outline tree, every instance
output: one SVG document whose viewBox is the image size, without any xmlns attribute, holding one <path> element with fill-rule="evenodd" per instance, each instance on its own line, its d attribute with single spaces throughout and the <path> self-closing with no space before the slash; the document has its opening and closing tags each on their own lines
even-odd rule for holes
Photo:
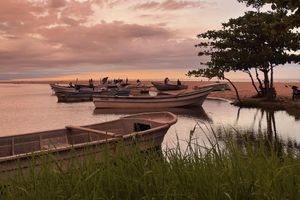
<svg viewBox="0 0 300 200">
<path fill-rule="evenodd" d="M 272 9 L 287 9 L 293 12 L 295 12 L 295 14 L 299 14 L 300 10 L 299 12 L 300 5 L 300 1 L 296 0 L 237 0 L 240 2 L 244 2 L 248 5 L 246 6 L 250 6 L 257 7 L 255 8 L 261 7 L 266 4 L 272 4 Z"/>
<path fill-rule="evenodd" d="M 267 4 L 271 4 L 271 7 L 275 12 L 280 13 L 285 13 L 285 15 L 282 15 L 287 24 L 288 22 L 291 27 L 292 28 L 296 27 L 296 28 L 300 26 L 300 1 L 298 0 L 239 0 L 237 1 L 246 3 L 247 6 L 251 6 L 255 8 L 259 9 L 262 7 Z"/>
<path fill-rule="evenodd" d="M 251 79 L 253 87 L 254 87 L 259 95 L 272 99 L 276 96 L 276 92 L 273 86 L 273 70 L 275 66 L 299 60 L 299 55 L 290 52 L 300 50 L 299 38 L 299 34 L 293 32 L 285 23 L 285 21 L 278 20 L 278 14 L 273 12 L 263 13 L 250 11 L 243 16 L 235 19 L 230 19 L 228 22 L 223 24 L 223 29 L 218 31 L 212 30 L 198 35 L 198 38 L 207 40 L 195 46 L 202 48 L 198 56 L 210 55 L 211 61 L 204 63 L 207 67 L 206 69 L 196 70 L 187 72 L 189 76 L 200 76 L 211 77 L 214 73 L 216 77 L 225 79 L 224 73 L 231 71 L 242 71 L 248 73 Z M 259 90 L 255 85 L 250 70 L 254 69 L 256 73 L 256 77 L 259 83 Z M 264 76 L 262 82 L 259 77 L 258 71 L 262 72 Z"/>
</svg>

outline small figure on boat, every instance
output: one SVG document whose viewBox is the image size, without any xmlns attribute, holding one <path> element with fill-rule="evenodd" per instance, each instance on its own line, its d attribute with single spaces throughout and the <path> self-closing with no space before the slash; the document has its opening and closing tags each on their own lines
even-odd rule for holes
<svg viewBox="0 0 300 200">
<path fill-rule="evenodd" d="M 167 84 L 168 84 L 169 80 L 170 81 L 168 77 L 167 76 L 164 80 L 164 83 Z"/>
<path fill-rule="evenodd" d="M 293 91 L 292 98 L 293 101 L 298 99 L 299 98 L 300 100 L 300 91 L 297 86 L 293 86 L 291 87 Z"/>
<path fill-rule="evenodd" d="M 74 86 L 72 82 L 70 82 L 69 85 L 70 88 L 74 88 Z"/>
<path fill-rule="evenodd" d="M 177 83 L 178 86 L 182 85 L 180 80 L 178 78 Z"/>
<path fill-rule="evenodd" d="M 89 79 L 89 87 L 94 89 L 93 79 Z"/>
<path fill-rule="evenodd" d="M 140 80 L 138 79 L 137 78 L 136 84 L 137 86 L 141 86 L 142 84 Z"/>
<path fill-rule="evenodd" d="M 107 83 L 108 81 L 108 77 L 104 77 L 102 80 L 102 83 L 103 85 Z"/>
</svg>

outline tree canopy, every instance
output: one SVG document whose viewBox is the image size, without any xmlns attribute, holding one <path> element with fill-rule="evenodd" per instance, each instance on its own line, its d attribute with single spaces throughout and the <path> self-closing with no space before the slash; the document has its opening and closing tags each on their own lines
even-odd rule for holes
<svg viewBox="0 0 300 200">
<path fill-rule="evenodd" d="M 299 33 L 293 31 L 290 26 L 281 15 L 285 15 L 284 11 L 280 13 L 270 12 L 257 12 L 252 11 L 244 13 L 246 15 L 234 19 L 230 19 L 227 23 L 223 23 L 223 28 L 220 30 L 211 30 L 198 35 L 198 39 L 204 39 L 204 41 L 195 46 L 200 47 L 199 56 L 210 55 L 210 62 L 202 63 L 208 66 L 204 69 L 193 70 L 188 72 L 188 76 L 202 76 L 210 78 L 215 77 L 225 79 L 224 73 L 231 71 L 243 71 L 248 73 L 253 81 L 250 69 L 256 69 L 256 76 L 260 84 L 260 93 L 274 97 L 273 78 L 273 68 L 278 65 L 293 62 L 299 62 L 299 55 L 295 52 L 300 49 L 300 40 Z M 258 76 L 257 69 L 264 74 L 264 81 L 263 85 Z"/>
<path fill-rule="evenodd" d="M 285 16 L 283 16 L 287 22 L 293 27 L 299 27 L 300 25 L 300 1 L 298 0 L 239 0 L 237 1 L 246 3 L 247 6 L 251 6 L 255 8 L 260 8 L 265 5 L 267 4 L 271 4 L 271 7 L 274 11 L 275 9 L 277 13 L 285 13 Z"/>
</svg>

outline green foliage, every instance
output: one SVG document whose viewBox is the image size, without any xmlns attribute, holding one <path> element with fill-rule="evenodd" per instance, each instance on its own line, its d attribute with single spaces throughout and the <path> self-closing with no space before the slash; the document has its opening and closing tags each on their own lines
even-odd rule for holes
<svg viewBox="0 0 300 200">
<path fill-rule="evenodd" d="M 299 10 L 300 5 L 300 1 L 296 0 L 237 0 L 240 2 L 244 2 L 249 6 L 257 7 L 261 7 L 266 4 L 272 4 L 272 9 L 288 9 L 292 11 Z"/>
<path fill-rule="evenodd" d="M 267 4 L 271 4 L 271 8 L 278 13 L 282 12 L 287 14 L 284 16 L 283 17 L 287 23 L 294 27 L 299 27 L 300 25 L 300 1 L 298 0 L 239 0 L 237 1 L 246 3 L 247 6 L 253 6 L 253 7 L 258 9 L 262 7 Z"/>
<path fill-rule="evenodd" d="M 277 14 L 271 13 L 246 12 L 244 16 L 234 19 L 230 19 L 228 23 L 223 23 L 223 29 L 215 31 L 215 30 L 206 32 L 198 35 L 198 39 L 208 39 L 208 41 L 200 43 L 196 46 L 201 48 L 199 55 L 211 55 L 211 61 L 204 63 L 210 68 L 219 68 L 224 72 L 241 70 L 242 71 L 257 67 L 264 69 L 269 70 L 270 64 L 275 65 L 288 63 L 299 60 L 299 55 L 290 52 L 300 50 L 300 36 L 289 29 L 289 28 L 284 21 L 280 22 L 277 21 Z M 219 70 L 212 69 L 218 72 Z"/>
</svg>

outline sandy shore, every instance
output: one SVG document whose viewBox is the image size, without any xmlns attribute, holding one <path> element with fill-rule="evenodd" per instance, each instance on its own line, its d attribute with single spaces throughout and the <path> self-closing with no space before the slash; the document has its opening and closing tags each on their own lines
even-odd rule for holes
<svg viewBox="0 0 300 200">
<path fill-rule="evenodd" d="M 248 98 L 253 96 L 256 95 L 256 91 L 255 90 L 250 82 L 234 82 L 234 83 L 238 90 L 239 94 L 242 99 Z M 292 95 L 292 90 L 290 87 L 286 87 L 286 85 L 295 85 L 299 87 L 300 89 L 300 84 L 299 82 L 297 83 L 274 83 L 275 88 L 277 93 L 277 96 L 280 98 L 291 99 Z M 228 99 L 235 99 L 236 97 L 235 91 L 233 89 L 230 91 L 220 91 L 210 94 L 210 96 L 220 97 Z M 190 83 L 193 84 L 195 83 Z"/>
<path fill-rule="evenodd" d="M 288 83 L 282 83 L 276 82 L 278 83 L 274 83 L 277 93 L 278 98 L 291 99 L 292 93 L 292 89 L 285 86 L 288 85 L 295 85 L 299 87 L 300 89 L 300 82 Z M 234 82 L 234 83 L 238 90 L 241 98 L 243 99 L 251 97 L 255 95 L 256 91 L 255 90 L 250 82 Z M 236 95 L 234 90 L 229 83 L 227 84 L 233 89 L 229 91 L 220 91 L 214 92 L 209 95 L 211 97 L 215 97 L 224 98 L 232 100 L 236 98 Z M 181 83 L 188 85 L 190 89 L 196 86 L 201 86 L 216 83 L 212 81 L 184 81 Z M 151 81 L 148 81 L 144 83 L 147 85 L 151 85 Z M 223 82 L 226 83 L 228 82 Z"/>
</svg>

